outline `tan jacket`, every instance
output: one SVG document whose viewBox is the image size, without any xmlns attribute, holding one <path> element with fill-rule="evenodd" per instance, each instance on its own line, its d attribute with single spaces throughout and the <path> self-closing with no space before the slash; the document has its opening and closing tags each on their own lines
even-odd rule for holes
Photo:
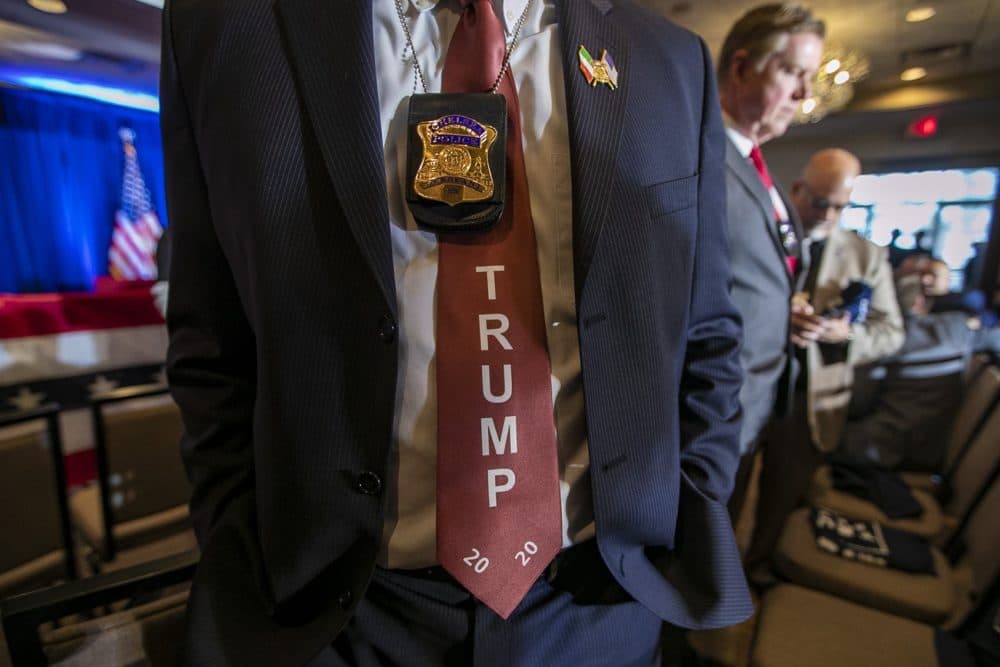
<svg viewBox="0 0 1000 667">
<path fill-rule="evenodd" d="M 871 362 L 894 353 L 903 344 L 904 326 L 895 295 L 892 272 L 885 249 L 838 226 L 831 234 L 822 255 L 815 288 L 810 300 L 818 314 L 838 304 L 841 292 L 851 281 L 863 281 L 872 288 L 871 306 L 865 322 L 852 324 L 852 338 L 847 344 L 845 360 L 825 364 L 818 343 L 812 343 L 807 350 L 808 376 L 808 416 L 814 444 L 820 451 L 829 452 L 839 445 L 851 396 L 855 366 Z"/>
</svg>

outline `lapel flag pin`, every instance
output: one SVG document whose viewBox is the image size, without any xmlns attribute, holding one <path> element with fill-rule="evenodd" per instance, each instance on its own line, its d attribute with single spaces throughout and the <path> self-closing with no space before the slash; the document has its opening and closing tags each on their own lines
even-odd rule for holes
<svg viewBox="0 0 1000 667">
<path fill-rule="evenodd" d="M 610 54 L 604 49 L 599 60 L 595 60 L 588 51 L 585 46 L 581 45 L 578 52 L 579 64 L 580 69 L 589 84 L 594 88 L 599 83 L 607 84 L 614 91 L 618 86 L 618 71 Z"/>
</svg>

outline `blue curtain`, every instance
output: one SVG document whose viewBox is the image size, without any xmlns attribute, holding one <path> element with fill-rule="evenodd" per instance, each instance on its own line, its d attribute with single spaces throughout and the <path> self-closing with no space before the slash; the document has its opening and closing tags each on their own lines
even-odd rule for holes
<svg viewBox="0 0 1000 667">
<path fill-rule="evenodd" d="M 0 292 L 90 291 L 97 276 L 107 274 L 107 254 L 116 211 L 120 203 L 124 158 L 118 133 L 121 126 L 134 129 L 141 171 L 162 224 L 166 225 L 161 142 L 157 114 L 58 94 L 0 88 Z"/>
</svg>

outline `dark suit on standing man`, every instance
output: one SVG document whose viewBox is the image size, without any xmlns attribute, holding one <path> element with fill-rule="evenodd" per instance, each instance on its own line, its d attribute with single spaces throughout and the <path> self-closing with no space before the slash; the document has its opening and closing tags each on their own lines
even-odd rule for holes
<svg viewBox="0 0 1000 667">
<path fill-rule="evenodd" d="M 187 427 L 182 451 L 194 485 L 192 511 L 203 553 L 189 605 L 188 657 L 199 664 L 300 664 L 332 641 L 366 593 L 384 525 L 383 489 L 406 480 L 387 479 L 397 373 L 397 314 L 376 92 L 370 3 L 260 0 L 226 3 L 174 0 L 165 10 L 162 123 L 175 251 L 171 277 L 169 377 Z M 729 271 L 723 219 L 725 145 L 710 57 L 701 40 L 629 3 L 558 2 L 558 31 L 564 66 L 572 161 L 574 269 L 597 545 L 605 565 L 624 590 L 660 617 L 683 627 L 716 627 L 741 621 L 752 611 L 725 507 L 737 461 L 740 322 L 728 295 Z M 591 88 L 576 69 L 580 43 L 610 51 L 620 72 L 619 89 Z"/>
</svg>

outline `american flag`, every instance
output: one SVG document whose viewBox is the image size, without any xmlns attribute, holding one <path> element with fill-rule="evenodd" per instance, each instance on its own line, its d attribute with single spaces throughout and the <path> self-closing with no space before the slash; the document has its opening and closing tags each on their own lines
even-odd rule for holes
<svg viewBox="0 0 1000 667">
<path fill-rule="evenodd" d="M 114 228 L 108 255 L 110 276 L 118 280 L 144 280 L 155 279 L 157 274 L 155 254 L 157 243 L 164 230 L 151 206 L 149 191 L 145 184 L 139 167 L 135 145 L 135 132 L 123 127 L 119 132 L 122 141 L 125 158 L 121 203 L 116 215 Z"/>
</svg>

